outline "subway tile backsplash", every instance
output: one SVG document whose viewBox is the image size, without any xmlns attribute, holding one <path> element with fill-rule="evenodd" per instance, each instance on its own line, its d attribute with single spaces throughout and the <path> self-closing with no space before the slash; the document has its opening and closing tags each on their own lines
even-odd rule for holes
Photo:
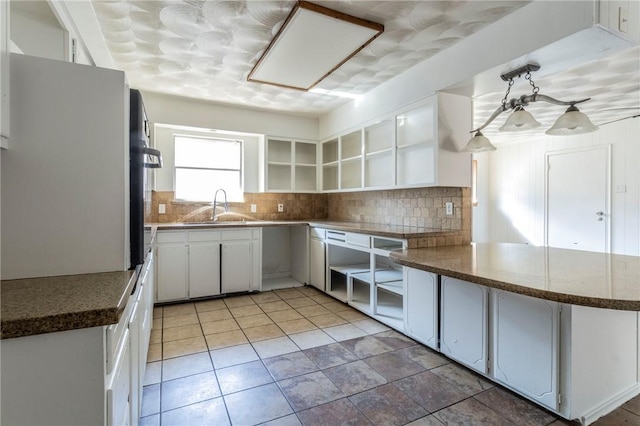
<svg viewBox="0 0 640 426">
<path fill-rule="evenodd" d="M 471 239 L 471 193 L 469 188 L 434 187 L 424 188 L 320 194 L 290 193 L 244 193 L 244 203 L 228 203 L 232 214 L 223 216 L 224 220 L 327 220 L 361 222 L 431 228 L 452 232 L 450 238 L 434 237 L 432 241 L 424 241 L 419 246 L 469 243 Z M 152 212 L 148 220 L 158 223 L 189 222 L 205 222 L 211 220 L 212 206 L 207 203 L 194 203 L 174 201 L 174 193 L 170 191 L 154 191 L 152 199 Z M 445 202 L 453 203 L 453 215 L 446 215 Z M 165 214 L 158 214 L 160 204 L 165 204 Z M 277 212 L 277 204 L 283 204 L 284 212 Z M 257 213 L 251 213 L 251 204 L 256 204 Z"/>
</svg>

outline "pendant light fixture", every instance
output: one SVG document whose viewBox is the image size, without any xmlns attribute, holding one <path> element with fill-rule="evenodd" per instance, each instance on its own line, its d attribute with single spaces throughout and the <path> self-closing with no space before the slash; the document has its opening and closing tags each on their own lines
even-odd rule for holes
<svg viewBox="0 0 640 426">
<path fill-rule="evenodd" d="M 496 150 L 495 146 L 480 131 L 486 127 L 496 118 L 505 111 L 514 110 L 498 131 L 509 132 L 514 132 L 534 129 L 542 125 L 524 108 L 531 103 L 541 101 L 557 105 L 568 105 L 569 107 L 563 115 L 558 118 L 552 127 L 548 129 L 545 133 L 549 135 L 574 135 L 592 132 L 598 129 L 584 113 L 580 112 L 575 105 L 589 100 L 589 98 L 573 101 L 561 101 L 546 95 L 539 94 L 539 88 L 531 78 L 531 72 L 539 70 L 540 66 L 535 64 L 529 64 L 501 75 L 502 80 L 508 82 L 508 87 L 500 105 L 486 121 L 483 125 L 471 131 L 474 135 L 462 151 L 467 152 L 482 152 Z M 507 100 L 515 77 L 520 77 L 524 74 L 532 88 L 532 94 L 525 95 Z"/>
</svg>

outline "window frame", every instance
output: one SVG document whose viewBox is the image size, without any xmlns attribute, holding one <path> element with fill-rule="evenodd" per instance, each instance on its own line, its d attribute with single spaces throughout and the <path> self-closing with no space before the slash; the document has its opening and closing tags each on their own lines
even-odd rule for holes
<svg viewBox="0 0 640 426">
<path fill-rule="evenodd" d="M 181 198 L 177 198 L 177 175 L 176 171 L 179 169 L 186 170 L 200 170 L 223 171 L 235 171 L 239 172 L 238 198 L 233 198 L 233 190 L 229 196 L 228 202 L 242 202 L 244 190 L 244 141 L 241 139 L 217 137 L 212 137 L 196 135 L 174 133 L 173 136 L 173 182 L 174 200 L 178 202 L 191 203 L 204 203 L 211 204 L 214 200 L 196 200 Z M 240 144 L 240 150 L 239 169 L 231 168 L 186 167 L 184 166 L 177 166 L 175 160 L 178 138 L 198 140 L 201 141 L 213 141 L 235 143 Z M 213 188 L 214 191 L 219 188 Z"/>
</svg>

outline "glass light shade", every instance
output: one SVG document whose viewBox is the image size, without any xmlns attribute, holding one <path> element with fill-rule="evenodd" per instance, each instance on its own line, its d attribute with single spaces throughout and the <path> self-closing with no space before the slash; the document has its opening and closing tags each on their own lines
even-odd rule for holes
<svg viewBox="0 0 640 426">
<path fill-rule="evenodd" d="M 491 144 L 488 138 L 486 138 L 479 130 L 469 141 L 466 146 L 462 150 L 462 152 L 466 152 L 475 153 L 483 152 L 496 150 L 496 147 Z"/>
<path fill-rule="evenodd" d="M 513 112 L 499 129 L 499 131 L 508 132 L 514 132 L 528 130 L 536 128 L 541 125 L 531 114 L 523 109 L 520 109 Z"/>
<path fill-rule="evenodd" d="M 558 118 L 552 127 L 545 132 L 547 135 L 574 135 L 592 132 L 599 129 L 598 127 L 592 123 L 586 115 L 578 110 L 575 106 L 570 106 L 563 115 Z"/>
</svg>

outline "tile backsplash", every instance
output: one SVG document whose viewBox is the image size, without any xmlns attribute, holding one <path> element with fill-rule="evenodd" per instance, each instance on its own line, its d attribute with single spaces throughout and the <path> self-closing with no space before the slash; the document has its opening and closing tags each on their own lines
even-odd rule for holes
<svg viewBox="0 0 640 426">
<path fill-rule="evenodd" d="M 231 214 L 221 217 L 225 220 L 303 220 L 316 219 L 361 222 L 431 228 L 455 232 L 456 241 L 470 242 L 471 234 L 471 192 L 469 188 L 432 187 L 434 188 L 423 188 L 320 194 L 288 193 L 245 193 L 243 203 L 229 203 Z M 212 207 L 209 203 L 195 203 L 174 201 L 174 193 L 170 191 L 154 191 L 152 199 L 152 212 L 149 221 L 157 223 L 188 222 L 204 222 L 211 221 Z M 453 203 L 453 215 L 446 215 L 445 202 Z M 160 204 L 165 204 L 165 214 L 158 214 Z M 256 204 L 257 213 L 250 213 L 251 204 Z M 283 204 L 284 212 L 277 212 L 277 204 Z"/>
</svg>

